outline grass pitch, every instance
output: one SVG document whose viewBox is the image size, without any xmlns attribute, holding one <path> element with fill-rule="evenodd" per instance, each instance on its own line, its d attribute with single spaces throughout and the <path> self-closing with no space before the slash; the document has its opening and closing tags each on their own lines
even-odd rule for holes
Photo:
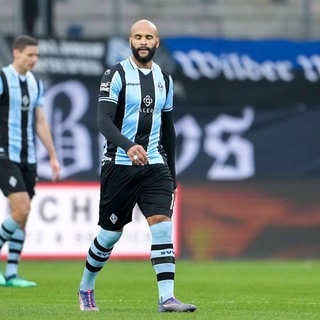
<svg viewBox="0 0 320 320">
<path fill-rule="evenodd" d="M 183 301 L 196 304 L 198 309 L 195 313 L 157 313 L 157 289 L 154 272 L 149 261 L 109 261 L 98 277 L 96 289 L 96 299 L 101 312 L 80 312 L 76 295 L 83 268 L 84 261 L 22 261 L 20 271 L 21 276 L 38 282 L 38 287 L 23 289 L 0 287 L 0 320 L 33 319 L 55 320 L 102 319 L 106 320 L 119 319 L 141 320 L 174 319 L 195 319 L 284 320 L 308 320 L 320 318 L 320 261 L 223 261 L 203 262 L 181 261 L 177 258 L 176 289 L 176 296 Z"/>
</svg>

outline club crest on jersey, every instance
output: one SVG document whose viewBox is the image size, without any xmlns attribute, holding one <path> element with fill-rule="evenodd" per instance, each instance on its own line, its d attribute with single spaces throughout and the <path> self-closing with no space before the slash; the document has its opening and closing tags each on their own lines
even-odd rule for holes
<svg viewBox="0 0 320 320">
<path fill-rule="evenodd" d="M 161 92 L 163 91 L 164 87 L 163 83 L 160 81 L 158 83 L 158 87 Z"/>
</svg>

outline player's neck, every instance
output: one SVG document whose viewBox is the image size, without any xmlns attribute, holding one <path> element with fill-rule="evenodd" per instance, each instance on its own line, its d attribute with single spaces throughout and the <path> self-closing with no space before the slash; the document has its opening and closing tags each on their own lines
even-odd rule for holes
<svg viewBox="0 0 320 320">
<path fill-rule="evenodd" d="M 26 75 L 26 74 L 28 70 L 25 69 L 21 67 L 17 64 L 13 62 L 12 65 L 13 69 L 20 75 Z"/>
</svg>

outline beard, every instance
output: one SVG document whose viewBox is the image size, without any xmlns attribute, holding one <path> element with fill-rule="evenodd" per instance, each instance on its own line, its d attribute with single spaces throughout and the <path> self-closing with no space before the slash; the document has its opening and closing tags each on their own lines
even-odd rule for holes
<svg viewBox="0 0 320 320">
<path fill-rule="evenodd" d="M 134 48 L 132 45 L 131 48 L 133 55 L 137 61 L 141 63 L 141 64 L 145 64 L 151 61 L 153 58 L 155 54 L 156 50 L 156 46 L 153 47 L 149 49 L 150 48 L 143 48 L 143 50 L 148 50 L 149 52 L 147 56 L 141 57 L 139 54 L 139 50 L 142 48 Z"/>
</svg>

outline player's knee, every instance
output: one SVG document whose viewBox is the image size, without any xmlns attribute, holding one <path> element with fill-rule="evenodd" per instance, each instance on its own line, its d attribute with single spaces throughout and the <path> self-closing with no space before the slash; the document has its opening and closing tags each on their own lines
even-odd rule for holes
<svg viewBox="0 0 320 320">
<path fill-rule="evenodd" d="M 22 197 L 19 201 L 15 201 L 11 202 L 11 207 L 12 209 L 11 214 L 13 219 L 23 226 L 26 222 L 31 208 L 30 200 Z"/>
<path fill-rule="evenodd" d="M 155 224 L 167 221 L 171 221 L 171 218 L 167 216 L 163 215 L 156 214 L 158 215 L 154 215 L 147 218 L 147 219 L 149 226 L 151 226 Z"/>
<path fill-rule="evenodd" d="M 98 235 L 97 236 L 98 243 L 104 247 L 107 248 L 111 249 L 120 238 L 123 232 L 113 231 L 101 229 Z"/>
</svg>

